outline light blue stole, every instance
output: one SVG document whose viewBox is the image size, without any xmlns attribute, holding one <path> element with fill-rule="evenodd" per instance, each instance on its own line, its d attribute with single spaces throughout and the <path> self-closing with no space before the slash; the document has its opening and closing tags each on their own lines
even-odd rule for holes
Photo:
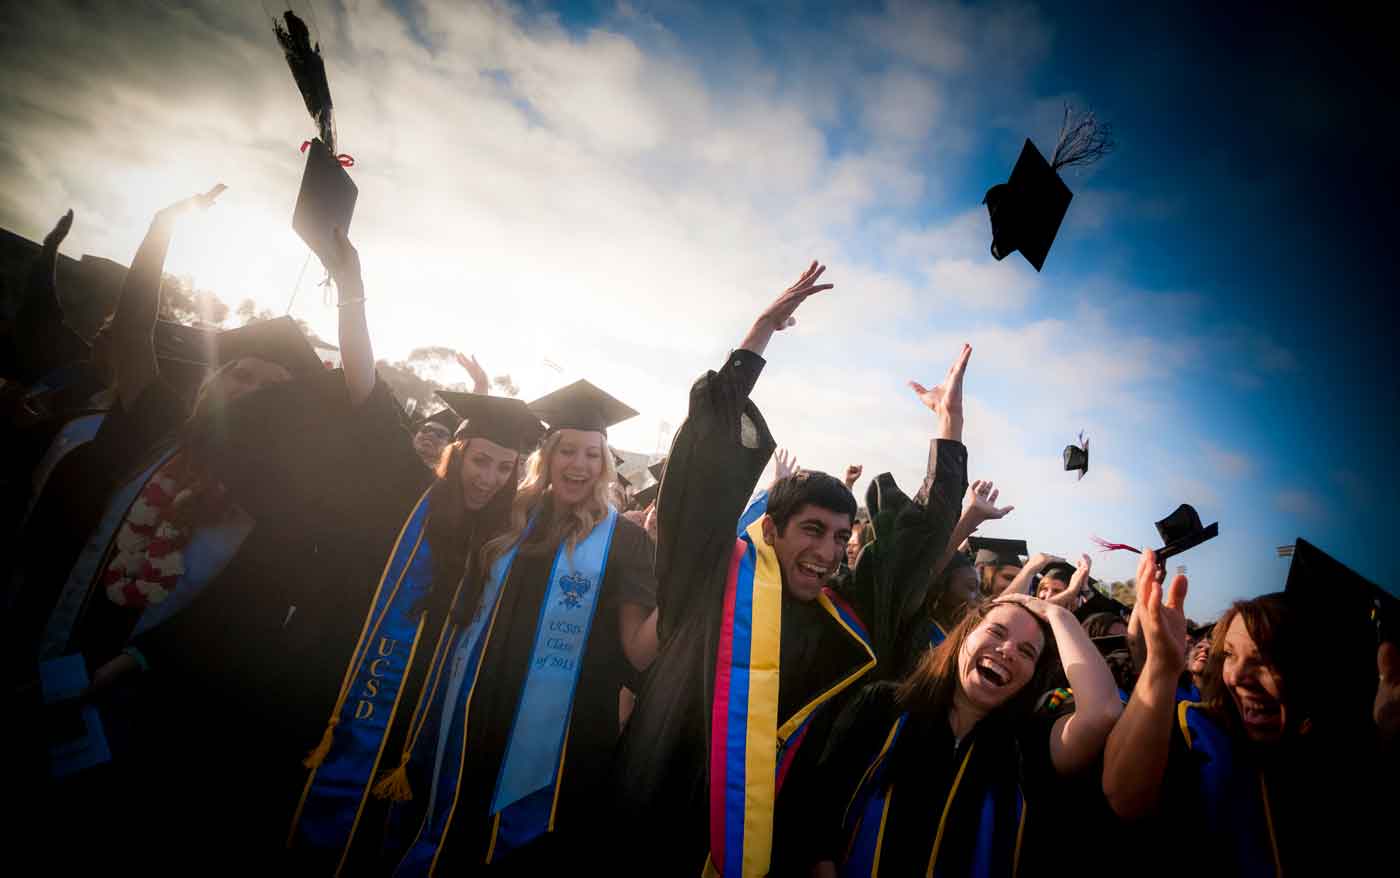
<svg viewBox="0 0 1400 878">
<path fill-rule="evenodd" d="M 558 548 L 540 610 L 528 669 L 488 813 L 494 819 L 487 863 L 552 830 L 573 702 L 618 516 L 610 507 L 605 518 L 570 553 L 566 544 Z M 456 812 L 458 786 L 466 758 L 466 733 L 470 707 L 505 585 L 521 543 L 531 531 L 528 527 L 514 546 L 493 564 L 471 623 L 456 636 L 449 681 L 437 710 L 440 724 L 435 748 L 430 798 L 420 829 L 397 868 L 395 875 L 431 875 Z"/>
<path fill-rule="evenodd" d="M 39 658 L 45 660 L 65 655 L 78 619 L 94 587 L 94 582 L 108 557 L 114 540 L 127 514 L 150 478 L 175 453 L 173 446 L 157 456 L 147 468 L 117 488 L 110 496 L 101 519 L 81 551 L 63 587 L 55 607 L 51 613 L 40 643 Z"/>
<path fill-rule="evenodd" d="M 70 452 L 94 439 L 106 415 L 104 411 L 80 416 L 67 421 L 58 432 L 35 469 L 32 479 L 32 493 L 22 524 L 27 521 L 42 493 L 53 471 Z"/>
</svg>

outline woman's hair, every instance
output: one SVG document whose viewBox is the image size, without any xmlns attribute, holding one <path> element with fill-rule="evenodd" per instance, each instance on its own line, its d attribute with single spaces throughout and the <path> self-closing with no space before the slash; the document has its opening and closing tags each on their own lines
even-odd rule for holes
<svg viewBox="0 0 1400 878">
<path fill-rule="evenodd" d="M 538 525 L 521 546 L 521 551 L 528 554 L 554 551 L 561 543 L 565 543 L 569 552 L 608 514 L 611 486 L 617 476 L 610 448 L 605 439 L 601 450 L 602 470 L 589 496 L 566 515 L 554 515 L 552 484 L 553 475 L 549 470 L 551 460 L 561 440 L 561 433 L 556 432 L 545 439 L 542 447 L 534 452 L 527 461 L 526 473 L 512 502 L 508 529 L 487 543 L 482 554 L 482 575 L 520 539 L 535 511 L 539 513 Z"/>
<path fill-rule="evenodd" d="M 520 463 L 519 456 L 509 477 L 483 509 L 473 514 L 467 510 L 462 485 L 462 469 L 472 439 L 458 439 L 446 445 L 436 470 L 437 479 L 431 488 L 425 534 L 433 564 L 432 592 L 429 600 L 438 611 L 451 599 L 463 577 L 472 573 L 465 568 L 470 558 L 485 542 L 505 529 L 516 493 Z M 474 607 L 475 601 L 464 593 L 465 600 L 458 600 L 458 607 Z"/>
<path fill-rule="evenodd" d="M 1031 677 L 1022 689 L 996 709 L 995 714 L 1012 716 L 1026 714 L 1032 709 L 1038 697 L 1047 689 L 1050 672 L 1059 664 L 1053 633 L 1047 623 L 1024 607 L 1009 601 L 993 601 L 971 606 L 941 644 L 927 651 L 913 671 L 898 685 L 897 700 L 905 710 L 935 717 L 946 714 L 951 708 L 960 683 L 959 658 L 966 640 L 995 607 L 1005 605 L 1015 606 L 1034 617 L 1044 637 L 1044 644 Z"/>
<path fill-rule="evenodd" d="M 1202 696 L 1207 711 L 1236 734 L 1243 734 L 1242 721 L 1223 677 L 1224 654 L 1227 633 L 1236 617 L 1241 618 L 1263 661 L 1271 665 L 1280 681 L 1280 693 L 1287 706 L 1289 731 L 1296 730 L 1301 722 L 1311 718 L 1316 690 L 1311 680 L 1313 662 L 1306 653 L 1306 633 L 1282 593 L 1273 593 L 1249 600 L 1235 601 L 1216 622 L 1206 673 L 1206 681 Z"/>
</svg>

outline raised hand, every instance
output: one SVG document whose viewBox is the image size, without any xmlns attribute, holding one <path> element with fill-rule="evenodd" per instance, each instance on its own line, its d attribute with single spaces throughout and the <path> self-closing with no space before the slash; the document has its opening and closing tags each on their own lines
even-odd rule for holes
<svg viewBox="0 0 1400 878">
<path fill-rule="evenodd" d="M 45 237 L 43 243 L 43 249 L 46 255 L 55 252 L 69 233 L 74 219 L 74 211 L 70 208 L 58 221 L 51 231 Z"/>
<path fill-rule="evenodd" d="M 930 388 L 912 380 L 908 383 L 923 404 L 939 417 L 940 429 L 938 438 L 961 441 L 963 425 L 963 387 L 964 375 L 972 352 L 971 345 L 964 344 L 958 356 L 950 367 L 942 383 Z"/>
<path fill-rule="evenodd" d="M 1048 599 L 1074 612 L 1087 601 L 1090 596 L 1090 587 L 1087 582 L 1091 567 L 1091 558 L 1086 554 L 1082 554 L 1074 572 L 1066 588 Z"/>
<path fill-rule="evenodd" d="M 1024 607 L 1039 618 L 1049 623 L 1051 615 L 1064 609 L 1051 601 L 1044 600 L 1035 596 L 1019 593 L 1008 592 L 997 597 L 993 603 L 1014 603 Z"/>
<path fill-rule="evenodd" d="M 863 466 L 858 464 L 851 464 L 846 468 L 844 480 L 845 485 L 849 491 L 863 473 Z"/>
<path fill-rule="evenodd" d="M 654 500 L 646 509 L 644 521 L 644 529 L 654 543 L 658 540 L 657 532 L 658 521 L 657 519 L 656 504 Z"/>
<path fill-rule="evenodd" d="M 1146 662 L 1149 668 L 1168 676 L 1179 676 L 1185 668 L 1186 658 L 1187 625 L 1184 610 L 1184 602 L 1188 589 L 1188 579 L 1183 575 L 1175 576 L 1166 592 L 1165 603 L 1163 585 L 1164 571 L 1158 566 L 1155 551 L 1147 550 L 1142 553 L 1137 574 L 1137 604 L 1140 609 L 1139 620 L 1147 653 Z"/>
<path fill-rule="evenodd" d="M 356 248 L 352 245 L 342 229 L 337 227 L 333 230 L 334 244 L 334 253 L 327 269 L 337 286 L 341 301 L 357 298 L 363 299 L 363 286 L 360 260 Z"/>
<path fill-rule="evenodd" d="M 194 209 L 206 210 L 213 205 L 215 201 L 227 188 L 224 184 L 219 183 L 206 192 L 189 197 L 176 202 L 159 211 L 155 216 L 158 221 L 169 221 Z"/>
<path fill-rule="evenodd" d="M 489 392 L 489 378 L 474 356 L 467 357 L 459 352 L 454 352 L 457 363 L 469 374 L 473 382 L 473 392 L 479 394 L 485 394 Z"/>
<path fill-rule="evenodd" d="M 817 284 L 818 280 L 825 270 L 826 266 L 814 261 L 796 282 L 788 288 L 759 315 L 740 347 L 756 354 L 762 355 L 773 332 L 783 330 L 796 324 L 794 312 L 807 298 L 816 293 L 834 288 L 833 284 Z"/>
<path fill-rule="evenodd" d="M 991 480 L 975 480 L 970 484 L 964 499 L 964 515 L 975 520 L 976 524 L 991 520 L 1000 520 L 1016 508 L 1012 505 L 999 508 L 995 505 L 999 495 L 999 491 Z"/>
<path fill-rule="evenodd" d="M 794 474 L 799 471 L 798 459 L 784 448 L 779 448 L 775 456 L 775 480 L 786 478 Z"/>
</svg>

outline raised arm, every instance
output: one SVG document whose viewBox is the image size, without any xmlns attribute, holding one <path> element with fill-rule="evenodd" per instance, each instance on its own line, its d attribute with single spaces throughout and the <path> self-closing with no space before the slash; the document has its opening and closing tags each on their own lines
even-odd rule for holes
<svg viewBox="0 0 1400 878">
<path fill-rule="evenodd" d="M 1123 820 L 1134 820 L 1150 814 L 1157 807 L 1168 761 L 1174 719 L 1176 686 L 1186 662 L 1186 621 L 1183 609 L 1188 586 L 1186 576 L 1175 576 L 1163 604 L 1163 571 L 1158 568 L 1154 551 L 1143 551 L 1137 574 L 1137 612 L 1146 649 L 1146 662 L 1121 717 L 1107 739 L 1102 788 L 1113 811 Z"/>
<path fill-rule="evenodd" d="M 87 358 L 87 344 L 64 322 L 62 308 L 57 294 L 56 271 L 58 248 L 71 229 L 74 215 L 70 209 L 59 220 L 45 238 L 40 252 L 32 264 L 28 277 L 25 297 L 15 318 L 14 331 L 20 379 L 26 383 L 34 383 L 53 369 Z"/>
<path fill-rule="evenodd" d="M 766 362 L 761 356 L 774 332 L 793 323 L 792 313 L 808 296 L 833 286 L 814 283 L 825 268 L 814 263 L 797 282 L 760 313 L 752 328 L 720 369 L 701 376 L 691 388 L 687 418 L 675 435 L 656 506 L 657 531 L 656 574 L 658 582 L 659 634 L 662 643 L 697 603 L 708 608 L 719 597 L 703 594 L 706 584 L 725 580 L 719 568 L 727 566 L 733 553 L 736 525 L 776 445 L 758 409 L 748 398 Z"/>
<path fill-rule="evenodd" d="M 359 406 L 368 399 L 375 386 L 375 363 L 364 309 L 365 295 L 358 253 L 341 229 L 335 228 L 336 253 L 328 269 L 336 285 L 338 296 L 338 337 L 345 379 L 351 405 Z"/>
<path fill-rule="evenodd" d="M 1049 563 L 1065 560 L 1057 556 L 1044 553 L 1038 553 L 1028 559 L 1028 560 L 1015 577 L 1002 592 L 1003 595 L 1019 594 L 1026 595 L 1031 595 L 1035 582 L 1035 578 Z"/>
<path fill-rule="evenodd" d="M 1015 506 L 996 507 L 999 491 L 992 481 L 975 480 L 970 485 L 964 498 L 963 511 L 954 527 L 945 549 L 931 573 L 931 579 L 937 581 L 958 549 L 987 521 L 1000 519 L 1014 511 Z"/>
<path fill-rule="evenodd" d="M 220 183 L 206 193 L 188 198 L 164 208 L 156 214 L 146 235 L 136 253 L 125 277 L 118 302 L 109 327 L 110 355 L 116 390 L 124 406 L 130 408 L 158 373 L 154 342 L 154 329 L 159 310 L 162 272 L 175 224 L 180 217 L 194 208 L 207 209 L 226 187 Z"/>
</svg>

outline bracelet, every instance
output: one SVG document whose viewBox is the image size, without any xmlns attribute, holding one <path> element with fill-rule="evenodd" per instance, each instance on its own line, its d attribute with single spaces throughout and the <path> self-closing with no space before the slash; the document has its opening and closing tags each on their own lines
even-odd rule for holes
<svg viewBox="0 0 1400 878">
<path fill-rule="evenodd" d="M 368 297 L 362 296 L 359 297 L 339 302 L 337 307 L 346 307 L 344 306 L 365 302 Z"/>
<path fill-rule="evenodd" d="M 145 656 L 135 647 L 128 646 L 122 650 L 122 653 L 131 657 L 135 660 L 142 672 L 147 672 L 151 669 L 149 663 Z"/>
</svg>

